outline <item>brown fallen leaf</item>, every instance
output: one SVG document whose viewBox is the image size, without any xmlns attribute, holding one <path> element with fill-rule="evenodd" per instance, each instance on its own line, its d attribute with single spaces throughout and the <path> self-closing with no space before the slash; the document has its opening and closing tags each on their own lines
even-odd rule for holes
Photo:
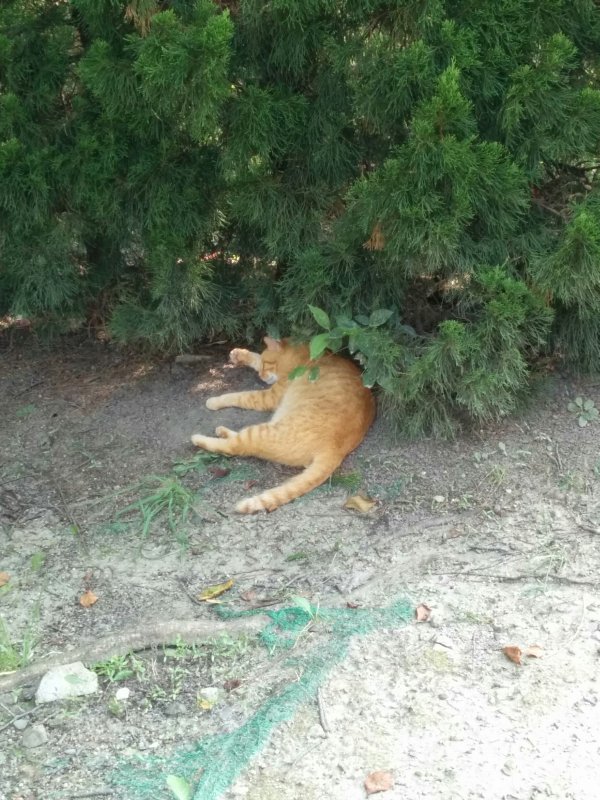
<svg viewBox="0 0 600 800">
<path fill-rule="evenodd" d="M 539 658 L 543 656 L 543 648 L 538 645 L 531 645 L 533 646 L 526 647 L 523 651 L 523 655 L 531 657 Z"/>
<path fill-rule="evenodd" d="M 239 594 L 241 600 L 248 603 L 254 603 L 257 598 L 257 593 L 254 589 L 250 589 Z"/>
<path fill-rule="evenodd" d="M 225 691 L 230 692 L 238 688 L 241 684 L 241 680 L 236 678 L 235 678 L 224 681 L 223 687 Z"/>
<path fill-rule="evenodd" d="M 244 482 L 243 487 L 244 490 L 247 491 L 253 488 L 259 484 L 259 481 L 254 479 L 249 479 Z"/>
<path fill-rule="evenodd" d="M 344 504 L 344 508 L 355 510 L 361 513 L 368 513 L 375 505 L 377 502 L 363 493 L 360 493 L 349 497 Z"/>
<path fill-rule="evenodd" d="M 394 787 L 394 779 L 392 773 L 388 771 L 376 771 L 369 774 L 365 780 L 364 784 L 367 795 L 369 795 L 389 790 Z"/>
<path fill-rule="evenodd" d="M 227 468 L 216 466 L 211 466 L 208 470 L 213 477 L 217 479 L 225 477 L 230 474 L 231 470 Z"/>
<path fill-rule="evenodd" d="M 346 607 L 350 609 L 356 609 L 360 607 L 360 604 L 356 602 L 351 601 L 347 601 L 346 603 Z"/>
<path fill-rule="evenodd" d="M 379 223 L 376 223 L 370 237 L 363 245 L 364 248 L 370 250 L 378 251 L 383 249 L 385 245 L 385 237 Z"/>
<path fill-rule="evenodd" d="M 92 591 L 88 589 L 84 593 L 79 599 L 80 605 L 85 608 L 88 608 L 95 604 L 98 600 L 98 598 Z"/>
<path fill-rule="evenodd" d="M 0 572 L 0 587 L 1 587 L 7 584 L 10 580 L 10 576 L 8 573 L 4 572 Z"/>
<path fill-rule="evenodd" d="M 207 587 L 200 592 L 197 596 L 197 600 L 208 602 L 213 601 L 222 594 L 232 588 L 234 581 L 231 579 L 223 583 Z"/>
<path fill-rule="evenodd" d="M 415 611 L 416 621 L 419 622 L 425 622 L 429 620 L 431 616 L 431 608 L 425 604 L 421 603 L 416 607 Z"/>
<path fill-rule="evenodd" d="M 502 651 L 508 659 L 512 661 L 518 665 L 522 665 L 522 650 L 517 646 L 507 646 L 503 648 L 502 647 Z"/>
</svg>

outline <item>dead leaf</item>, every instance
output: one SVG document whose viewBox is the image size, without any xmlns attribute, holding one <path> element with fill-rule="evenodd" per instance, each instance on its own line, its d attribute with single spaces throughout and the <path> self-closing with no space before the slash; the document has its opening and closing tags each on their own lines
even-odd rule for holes
<svg viewBox="0 0 600 800">
<path fill-rule="evenodd" d="M 375 505 L 377 502 L 363 493 L 359 493 L 348 498 L 344 504 L 344 508 L 355 510 L 361 513 L 368 513 Z"/>
<path fill-rule="evenodd" d="M 231 470 L 227 468 L 216 466 L 212 466 L 208 468 L 209 473 L 215 478 L 221 478 L 225 477 L 230 474 Z"/>
<path fill-rule="evenodd" d="M 249 479 L 244 482 L 243 487 L 245 491 L 249 490 L 253 488 L 259 484 L 259 481 L 254 479 Z"/>
<path fill-rule="evenodd" d="M 522 665 L 522 650 L 517 646 L 507 646 L 503 648 L 502 647 L 502 651 L 508 659 L 512 661 L 518 665 Z"/>
<path fill-rule="evenodd" d="M 346 603 L 346 607 L 350 609 L 356 609 L 360 607 L 360 604 L 352 601 L 347 601 Z"/>
<path fill-rule="evenodd" d="M 225 691 L 230 692 L 238 688 L 241 684 L 241 680 L 236 678 L 235 678 L 224 681 L 223 687 Z"/>
<path fill-rule="evenodd" d="M 98 598 L 92 591 L 88 589 L 79 599 L 80 605 L 85 608 L 88 608 L 95 604 L 98 600 Z"/>
<path fill-rule="evenodd" d="M 415 612 L 417 622 L 426 622 L 430 619 L 431 615 L 431 608 L 425 604 L 421 603 L 416 607 Z"/>
<path fill-rule="evenodd" d="M 204 589 L 197 595 L 197 599 L 201 601 L 210 602 L 225 592 L 232 588 L 234 581 L 231 579 L 223 583 L 211 586 Z"/>
<path fill-rule="evenodd" d="M 369 239 L 363 245 L 365 249 L 379 251 L 383 249 L 385 245 L 385 238 L 383 232 L 379 223 L 376 224 Z"/>
<path fill-rule="evenodd" d="M 369 774 L 365 780 L 364 784 L 367 795 L 369 795 L 389 790 L 394 787 L 394 779 L 392 773 L 388 771 L 376 771 Z"/>
<path fill-rule="evenodd" d="M 240 593 L 240 598 L 245 602 L 250 603 L 254 603 L 257 598 L 257 594 L 255 590 L 251 589 L 244 592 Z"/>
<path fill-rule="evenodd" d="M 533 646 L 526 647 L 523 651 L 523 655 L 531 657 L 539 658 L 543 656 L 543 648 L 538 645 L 531 645 Z"/>
<path fill-rule="evenodd" d="M 10 580 L 10 576 L 8 573 L 4 572 L 0 572 L 0 587 L 1 587 L 7 584 Z"/>
</svg>

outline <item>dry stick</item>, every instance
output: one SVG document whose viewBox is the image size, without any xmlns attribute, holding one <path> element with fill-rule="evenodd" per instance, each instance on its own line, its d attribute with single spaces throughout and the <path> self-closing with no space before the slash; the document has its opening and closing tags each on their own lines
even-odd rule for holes
<svg viewBox="0 0 600 800">
<path fill-rule="evenodd" d="M 318 707 L 319 721 L 322 728 L 325 733 L 329 735 L 330 729 L 325 710 L 321 690 L 319 686 L 316 692 L 317 703 Z"/>
<path fill-rule="evenodd" d="M 265 624 L 265 617 L 260 615 L 248 618 L 223 621 L 178 620 L 145 624 L 129 630 L 86 643 L 80 647 L 56 655 L 13 673 L 9 673 L 0 678 L 0 692 L 5 692 L 23 684 L 32 682 L 53 667 L 80 661 L 88 664 L 133 651 L 141 651 L 157 645 L 171 643 L 180 638 L 190 644 L 213 638 L 222 633 L 243 635 L 258 633 Z"/>
<path fill-rule="evenodd" d="M 109 796 L 115 793 L 115 789 L 105 788 L 100 788 L 96 790 L 91 790 L 83 792 L 75 793 L 64 795 L 65 800 L 83 800 L 84 798 L 88 798 L 100 796 Z"/>
<path fill-rule="evenodd" d="M 11 726 L 17 720 L 27 716 L 31 716 L 35 711 L 35 709 L 31 709 L 20 714 L 12 716 L 11 720 L 7 723 L 0 727 L 0 733 Z"/>
<path fill-rule="evenodd" d="M 520 574 L 512 576 L 508 576 L 470 572 L 434 572 L 429 574 L 436 575 L 455 576 L 469 578 L 475 578 L 481 580 L 490 580 L 502 582 L 518 582 L 524 580 L 554 581 L 560 583 L 585 586 L 596 586 L 600 583 L 600 579 L 596 581 L 591 581 L 579 580 L 562 576 L 546 574 Z"/>
</svg>

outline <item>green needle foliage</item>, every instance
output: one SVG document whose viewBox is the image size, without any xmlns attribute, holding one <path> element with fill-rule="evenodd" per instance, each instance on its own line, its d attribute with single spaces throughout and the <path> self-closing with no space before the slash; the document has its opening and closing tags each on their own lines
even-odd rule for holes
<svg viewBox="0 0 600 800">
<path fill-rule="evenodd" d="M 105 328 L 115 339 L 173 351 L 216 335 L 251 341 L 267 330 L 313 338 L 313 350 L 348 348 L 365 367 L 365 383 L 381 388 L 385 407 L 406 433 L 451 433 L 464 417 L 485 421 L 511 412 L 526 393 L 541 357 L 564 358 L 572 367 L 600 370 L 600 9 L 594 0 L 410 0 L 398 4 L 383 0 L 54 0 L 4 0 L 0 8 L 0 315 L 26 316 L 39 330 L 71 330 L 84 323 Z"/>
</svg>

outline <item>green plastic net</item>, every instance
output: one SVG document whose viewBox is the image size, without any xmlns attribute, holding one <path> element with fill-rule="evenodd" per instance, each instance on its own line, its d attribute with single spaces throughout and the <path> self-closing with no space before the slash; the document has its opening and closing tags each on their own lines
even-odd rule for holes
<svg viewBox="0 0 600 800">
<path fill-rule="evenodd" d="M 384 608 L 364 609 L 331 609 L 313 608 L 308 604 L 266 612 L 270 620 L 259 637 L 270 652 L 292 648 L 309 625 L 317 626 L 326 637 L 320 636 L 318 646 L 298 649 L 294 652 L 294 665 L 298 678 L 267 700 L 247 721 L 234 731 L 223 734 L 208 736 L 196 743 L 164 756 L 142 756 L 122 762 L 111 776 L 112 782 L 126 790 L 128 799 L 149 798 L 156 799 L 174 797 L 165 786 L 168 775 L 176 775 L 193 788 L 192 800 L 217 800 L 231 785 L 258 752 L 266 745 L 273 730 L 282 723 L 290 719 L 302 704 L 314 700 L 317 690 L 331 669 L 345 658 L 352 637 L 387 628 L 397 628 L 413 617 L 413 607 L 403 599 Z M 230 618 L 265 612 L 236 612 L 220 607 L 216 611 L 222 617 Z"/>
</svg>

